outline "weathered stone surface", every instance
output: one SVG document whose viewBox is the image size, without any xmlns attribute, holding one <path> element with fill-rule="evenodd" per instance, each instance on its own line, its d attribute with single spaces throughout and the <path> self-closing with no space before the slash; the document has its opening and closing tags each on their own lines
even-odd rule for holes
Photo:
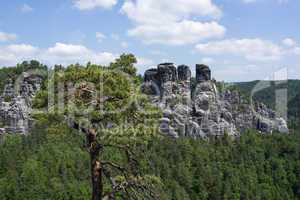
<svg viewBox="0 0 300 200">
<path fill-rule="evenodd" d="M 160 82 L 159 77 L 158 70 L 156 69 L 149 69 L 145 71 L 144 78 L 145 81 L 152 81 L 158 83 Z"/>
<path fill-rule="evenodd" d="M 150 75 L 148 70 L 145 75 L 145 84 L 153 82 L 158 77 L 159 84 L 160 98 L 152 98 L 153 102 L 163 110 L 163 117 L 160 122 L 161 124 L 160 128 L 162 133 L 175 138 L 180 137 L 205 138 L 220 136 L 226 134 L 236 137 L 248 129 L 256 129 L 264 133 L 271 133 L 275 130 L 284 133 L 288 132 L 287 124 L 285 120 L 277 117 L 274 111 L 268 108 L 263 104 L 259 103 L 252 106 L 244 102 L 238 91 L 231 91 L 227 90 L 221 93 L 218 92 L 215 81 L 211 80 L 211 73 L 209 67 L 204 65 L 196 65 L 196 77 L 197 83 L 194 91 L 191 91 L 190 78 L 191 73 L 188 66 L 182 65 L 177 68 L 171 63 L 166 63 L 158 65 L 157 73 L 154 77 L 151 73 L 157 71 L 152 69 Z"/>
<path fill-rule="evenodd" d="M 196 67 L 196 81 L 199 82 L 203 81 L 207 81 L 211 80 L 211 71 L 208 66 L 201 64 L 197 64 Z"/>
<path fill-rule="evenodd" d="M 283 119 L 283 118 L 279 118 L 277 119 L 277 123 L 278 131 L 281 133 L 288 133 L 289 131 L 288 126 L 286 120 Z"/>
<path fill-rule="evenodd" d="M 165 83 L 169 81 L 176 81 L 177 79 L 177 72 L 176 68 L 173 63 L 163 63 L 158 65 L 158 74 L 160 78 L 160 82 L 163 83 Z"/>
<path fill-rule="evenodd" d="M 142 92 L 149 95 L 160 95 L 160 78 L 157 69 L 149 69 L 145 71 L 144 78 L 145 81 L 142 87 Z"/>
<path fill-rule="evenodd" d="M 178 75 L 178 80 L 181 81 L 189 81 L 191 77 L 191 72 L 189 67 L 185 65 L 181 65 L 177 67 Z"/>
<path fill-rule="evenodd" d="M 5 85 L 3 94 L 0 98 L 0 120 L 2 123 L 3 127 L 1 127 L 1 133 L 11 133 L 26 134 L 32 125 L 32 120 L 30 116 L 31 110 L 32 99 L 33 99 L 36 93 L 41 87 L 43 79 L 40 75 L 31 75 L 24 72 L 22 78 L 19 83 L 13 84 L 11 80 Z"/>
</svg>

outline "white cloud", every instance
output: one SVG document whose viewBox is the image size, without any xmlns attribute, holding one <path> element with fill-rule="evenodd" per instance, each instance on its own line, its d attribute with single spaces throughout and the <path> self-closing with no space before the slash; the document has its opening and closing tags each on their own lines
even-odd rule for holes
<svg viewBox="0 0 300 200">
<path fill-rule="evenodd" d="M 107 9 L 111 8 L 117 4 L 117 0 L 74 0 L 74 6 L 80 10 L 91 10 L 97 8 L 102 8 Z"/>
<path fill-rule="evenodd" d="M 35 59 L 39 50 L 38 48 L 30 45 L 24 44 L 16 44 L 12 45 L 4 46 L 0 47 L 0 64 L 1 66 L 8 65 L 8 66 L 13 65 L 24 60 Z"/>
<path fill-rule="evenodd" d="M 293 51 L 295 53 L 293 54 L 300 55 L 300 47 L 295 47 Z"/>
<path fill-rule="evenodd" d="M 38 48 L 30 45 L 24 44 L 13 44 L 6 47 L 7 51 L 15 54 L 24 55 L 30 55 L 35 54 L 38 50 Z"/>
<path fill-rule="evenodd" d="M 20 9 L 22 11 L 20 12 L 27 13 L 34 11 L 33 10 L 33 9 L 30 5 L 26 4 L 23 4 Z"/>
<path fill-rule="evenodd" d="M 170 0 L 135 0 L 137 1 L 130 0 L 126 0 L 122 7 L 121 11 L 128 16 L 129 19 L 133 21 L 135 27 L 128 31 L 129 35 L 139 38 L 149 44 L 155 43 L 176 45 L 180 45 L 198 42 L 198 41 L 209 38 L 222 37 L 225 32 L 225 28 L 217 23 L 216 21 L 210 21 L 202 22 L 198 20 L 194 20 L 194 17 L 205 17 L 217 19 L 222 15 L 221 10 L 210 0 L 173 0 L 170 4 Z"/>
<path fill-rule="evenodd" d="M 277 60 L 281 58 L 284 53 L 284 49 L 278 45 L 275 44 L 269 41 L 264 40 L 257 38 L 253 39 L 232 39 L 217 41 L 213 42 L 203 43 L 196 45 L 196 49 L 203 54 L 212 55 L 228 55 L 241 56 L 248 60 L 255 61 L 264 61 Z"/>
<path fill-rule="evenodd" d="M 80 54 L 88 54 L 89 52 L 89 50 L 85 47 L 81 45 L 66 44 L 62 43 L 56 43 L 54 47 L 50 47 L 47 51 L 49 54 L 50 55 L 57 55 L 65 57 L 72 56 L 76 56 Z"/>
<path fill-rule="evenodd" d="M 140 23 L 146 23 L 165 24 L 165 22 L 175 21 L 179 21 L 185 18 L 192 16 L 207 16 L 217 18 L 221 16 L 222 12 L 217 6 L 213 4 L 211 0 L 173 0 L 172 3 L 167 0 L 136 0 L 134 1 L 130 0 L 126 0 L 122 7 L 121 11 L 123 11 L 130 19 Z"/>
<path fill-rule="evenodd" d="M 8 33 L 2 32 L 0 30 L 0 42 L 5 42 L 15 40 L 17 39 L 17 35 L 15 34 Z"/>
<path fill-rule="evenodd" d="M 247 4 L 256 2 L 260 2 L 263 0 L 242 0 L 242 2 Z M 285 4 L 289 2 L 289 0 L 274 0 L 279 4 Z"/>
<path fill-rule="evenodd" d="M 156 43 L 163 44 L 178 45 L 191 44 L 199 41 L 200 40 L 211 38 L 220 38 L 224 36 L 225 31 L 224 27 L 215 22 L 208 22 L 204 23 L 195 21 L 183 20 L 185 21 L 170 23 L 162 26 L 158 26 L 150 24 L 140 25 L 133 29 L 129 30 L 129 35 L 137 37 L 142 39 L 147 44 L 151 44 Z"/>
<path fill-rule="evenodd" d="M 123 41 L 122 43 L 121 41 L 121 47 L 124 48 L 128 48 L 129 44 L 127 42 Z"/>
<path fill-rule="evenodd" d="M 47 64 L 53 65 L 56 64 L 61 64 L 66 65 L 74 63 L 79 63 L 84 64 L 90 61 L 94 63 L 101 64 L 108 64 L 118 56 L 109 52 L 97 52 L 87 48 L 87 47 L 81 45 L 67 44 L 61 43 L 57 43 L 51 47 L 46 49 L 42 49 L 29 45 L 23 44 L 19 44 L 4 46 L 0 46 L 0 66 L 7 66 L 14 65 L 25 60 L 37 59 Z"/>
<path fill-rule="evenodd" d="M 58 63 L 67 65 L 68 64 L 74 63 L 76 62 L 81 63 L 85 63 L 89 61 L 99 64 L 107 64 L 114 60 L 116 56 L 111 53 L 107 52 L 95 52 L 82 45 L 77 45 L 60 43 L 56 43 L 53 47 L 48 48 L 42 56 L 41 55 L 42 60 L 44 60 L 49 63 L 54 64 Z"/>
<path fill-rule="evenodd" d="M 284 38 L 286 39 L 282 40 L 282 44 L 283 44 L 288 47 L 291 47 L 296 45 L 296 43 L 293 39 L 289 38 Z"/>
<path fill-rule="evenodd" d="M 107 65 L 111 62 L 115 60 L 119 55 L 108 52 L 100 52 L 94 51 L 84 46 L 80 45 L 69 44 L 61 43 L 57 43 L 52 46 L 48 48 L 44 49 L 36 47 L 26 44 L 17 44 L 4 46 L 0 46 L 0 67 L 5 66 L 13 66 L 25 60 L 30 60 L 35 59 L 41 61 L 41 62 L 50 66 L 57 64 L 67 65 L 76 63 L 85 64 L 90 61 L 97 64 Z M 153 65 L 154 61 L 148 58 L 142 57 L 137 56 L 137 63 L 136 65 L 139 73 L 143 73 L 148 67 Z"/>
<path fill-rule="evenodd" d="M 106 37 L 103 33 L 99 32 L 96 32 L 96 38 L 99 43 L 101 43 Z"/>
</svg>

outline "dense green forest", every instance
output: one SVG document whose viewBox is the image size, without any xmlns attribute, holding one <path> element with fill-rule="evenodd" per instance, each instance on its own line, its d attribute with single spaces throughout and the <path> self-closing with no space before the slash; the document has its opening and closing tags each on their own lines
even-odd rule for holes
<svg viewBox="0 0 300 200">
<path fill-rule="evenodd" d="M 160 111 L 150 105 L 146 97 L 137 90 L 130 89 L 130 84 L 137 87 L 141 82 L 141 78 L 137 75 L 134 66 L 136 59 L 131 55 L 123 55 L 108 66 L 100 66 L 89 63 L 85 66 L 78 65 L 72 65 L 68 67 L 56 66 L 50 71 L 54 73 L 43 86 L 33 103 L 34 107 L 41 110 L 47 107 L 52 112 L 35 114 L 36 123 L 32 131 L 28 136 L 16 135 L 5 135 L 0 137 L 0 199 L 7 200 L 75 200 L 90 199 L 92 194 L 91 169 L 93 165 L 91 158 L 95 150 L 102 163 L 110 163 L 110 167 L 103 179 L 103 194 L 111 193 L 117 188 L 111 187 L 111 177 L 122 186 L 121 190 L 116 191 L 115 199 L 157 199 L 162 200 L 239 199 L 248 200 L 257 199 L 265 200 L 300 199 L 300 131 L 296 130 L 297 121 L 290 135 L 283 135 L 275 133 L 271 135 L 263 135 L 251 130 L 243 134 L 240 138 L 234 139 L 227 136 L 208 140 L 196 140 L 187 138 L 173 139 L 160 136 L 156 122 L 161 115 Z M 1 87 L 7 79 L 29 69 L 46 69 L 46 66 L 34 61 L 22 63 L 15 68 L 0 68 Z M 95 103 L 96 109 L 102 102 L 106 112 L 94 111 L 86 113 L 93 91 L 101 90 L 105 95 L 105 99 L 99 97 L 99 104 Z M 299 95 L 293 93 L 289 99 L 289 106 L 296 109 L 289 109 L 289 114 L 298 120 L 299 106 Z M 66 91 L 63 96 L 58 94 L 61 87 L 66 88 L 70 82 L 77 86 L 73 100 Z M 55 100 L 49 106 L 47 89 L 49 81 L 53 81 L 55 96 Z M 72 112 L 72 120 L 84 127 L 80 130 L 67 123 L 65 117 L 68 112 Z M 90 143 L 83 131 L 98 130 L 97 138 Z M 65 108 L 59 109 L 57 98 L 72 100 Z M 113 112 L 123 105 L 127 105 L 131 96 L 136 100 L 124 110 Z M 93 88 L 81 81 L 96 83 L 103 81 L 105 85 Z M 132 77 L 131 83 L 113 70 L 119 70 Z M 125 118 L 129 126 L 121 133 L 120 128 L 123 123 Z M 251 87 L 242 85 L 239 91 L 246 92 Z M 299 87 L 297 81 L 292 81 L 293 89 Z M 114 126 L 106 129 L 110 121 L 114 121 Z M 98 152 L 94 148 L 98 146 L 102 147 Z M 100 128 L 94 124 L 106 125 Z M 143 112 L 138 111 L 142 108 Z M 126 186 L 122 185 L 125 181 Z"/>
<path fill-rule="evenodd" d="M 263 81 L 241 82 L 234 83 L 229 84 L 228 88 L 239 90 L 245 99 L 250 99 L 251 93 L 255 87 L 262 88 L 253 94 L 253 100 L 256 101 L 265 103 L 269 108 L 275 109 L 276 99 L 276 91 L 280 91 L 281 89 L 286 90 L 287 94 L 288 118 L 289 127 L 293 129 L 300 129 L 300 80 L 287 80 L 285 81 Z"/>
<path fill-rule="evenodd" d="M 280 135 L 259 135 L 254 132 L 249 132 L 236 141 L 226 137 L 221 139 L 208 141 L 188 139 L 173 140 L 166 138 L 157 138 L 152 140 L 137 158 L 141 161 L 141 166 L 143 173 L 152 174 L 161 179 L 163 191 L 159 194 L 161 199 L 172 200 L 178 200 L 189 199 L 193 200 L 208 199 L 246 199 L 250 200 L 257 199 L 271 200 L 294 199 L 300 199 L 300 134 Z M 89 168 L 89 157 L 84 147 L 84 136 L 60 123 L 61 119 L 56 116 L 50 116 L 42 119 L 30 136 L 8 135 L 1 139 L 0 158 L 0 199 L 11 200 L 37 200 L 44 199 L 63 200 L 90 199 L 91 190 Z"/>
<path fill-rule="evenodd" d="M 2 93 L 5 85 L 9 79 L 13 81 L 15 81 L 18 77 L 20 75 L 24 72 L 26 72 L 32 70 L 40 70 L 47 71 L 47 66 L 42 64 L 39 62 L 35 60 L 30 60 L 32 61 L 25 61 L 21 63 L 14 67 L 1 67 L 0 72 L 0 92 Z"/>
<path fill-rule="evenodd" d="M 287 90 L 288 97 L 288 101 L 292 101 L 300 92 L 300 80 L 287 80 L 283 81 L 261 81 L 243 82 L 231 83 L 230 85 L 236 89 L 237 89 L 245 96 L 250 98 L 251 92 L 255 87 L 260 88 L 257 92 L 255 92 L 253 96 L 254 100 L 265 103 L 266 104 L 271 108 L 275 108 L 275 104 L 276 100 L 275 98 L 276 94 L 276 90 L 285 89 Z"/>
</svg>

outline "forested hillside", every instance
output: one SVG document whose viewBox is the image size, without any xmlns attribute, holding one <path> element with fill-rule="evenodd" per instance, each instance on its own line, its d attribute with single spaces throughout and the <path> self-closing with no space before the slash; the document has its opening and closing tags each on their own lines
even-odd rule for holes
<svg viewBox="0 0 300 200">
<path fill-rule="evenodd" d="M 299 99 L 300 93 L 300 80 L 290 80 L 286 81 L 261 81 L 243 82 L 230 84 L 230 88 L 239 90 L 245 98 L 249 98 L 253 89 L 257 86 L 263 86 L 262 89 L 254 93 L 253 98 L 254 101 L 262 102 L 269 106 L 270 108 L 274 109 L 276 102 L 276 90 L 284 89 L 287 90 L 288 110 L 288 120 L 290 128 L 298 129 L 300 125 L 299 117 L 300 115 L 300 97 Z"/>
<path fill-rule="evenodd" d="M 24 72 L 32 70 L 42 70 L 46 71 L 47 70 L 47 66 L 42 64 L 39 62 L 35 60 L 30 60 L 32 61 L 25 61 L 21 63 L 14 67 L 4 67 L 0 68 L 0 93 L 2 93 L 5 85 L 9 79 L 13 81 L 15 81 L 18 77 L 20 75 Z"/>
<path fill-rule="evenodd" d="M 290 101 L 294 99 L 300 92 L 300 80 L 289 80 L 285 81 L 261 81 L 243 82 L 239 82 L 231 84 L 234 87 L 240 90 L 241 93 L 248 97 L 251 95 L 251 90 L 252 92 L 255 87 L 263 88 L 255 93 L 253 97 L 255 98 L 253 99 L 258 101 L 263 102 L 268 105 L 272 108 L 274 108 L 276 100 L 275 101 L 276 90 L 283 89 L 287 89 L 288 95 L 288 100 Z"/>
<path fill-rule="evenodd" d="M 159 192 L 160 199 L 188 200 L 213 199 L 245 199 L 249 200 L 258 199 L 267 200 L 300 199 L 300 134 L 280 135 L 259 135 L 253 132 L 249 132 L 236 141 L 226 138 L 210 141 L 187 139 L 181 139 L 175 140 L 167 138 L 155 139 L 143 150 L 136 151 L 139 159 L 143 173 L 151 174 L 161 179 L 163 190 Z M 84 136 L 60 123 L 62 119 L 55 116 L 39 119 L 41 121 L 31 135 L 27 137 L 14 135 L 8 135 L 1 139 L 0 154 L 0 199 L 11 200 L 38 200 L 42 199 L 61 200 L 76 200 L 89 199 L 91 194 L 91 187 L 89 169 L 90 164 L 88 154 L 84 147 Z M 115 155 L 112 151 L 110 155 Z"/>
<path fill-rule="evenodd" d="M 160 135 L 157 122 L 161 116 L 160 110 L 150 104 L 146 96 L 137 89 L 141 82 L 134 66 L 136 60 L 133 55 L 123 55 L 108 66 L 93 65 L 89 62 L 86 66 L 72 65 L 67 67 L 57 66 L 51 70 L 50 76 L 35 98 L 33 106 L 40 111 L 48 110 L 50 112 L 34 113 L 35 125 L 29 136 L 7 134 L 0 136 L 0 200 L 75 200 L 90 199 L 94 190 L 94 171 L 101 163 L 104 173 L 101 177 L 101 198 L 106 199 L 200 200 L 205 199 L 282 200 L 280 199 L 295 200 L 300 199 L 300 130 L 296 130 L 298 122 L 294 121 L 294 128 L 290 134 L 278 134 L 266 135 L 250 130 L 235 139 L 226 135 L 208 140 L 187 138 L 174 139 Z M 46 69 L 44 65 L 34 62 L 24 63 L 15 68 L 5 68 L 0 71 L 2 82 L 27 69 Z M 290 106 L 289 115 L 298 121 L 299 95 L 292 93 L 290 93 Z M 52 83 L 54 87 L 54 101 L 49 103 L 48 88 Z M 241 84 L 240 90 L 246 92 L 255 83 Z M 130 82 L 114 70 L 120 71 L 131 77 Z M 91 101 L 93 95 L 100 91 L 102 92 L 97 101 Z M 297 81 L 291 81 L 292 89 L 299 87 Z M 73 96 L 68 92 L 60 93 L 61 88 L 73 91 Z M 66 106 L 62 108 L 58 100 L 63 99 Z M 126 109 L 118 110 L 122 105 L 127 105 Z M 97 109 L 89 110 L 92 103 Z M 94 83 L 95 88 L 86 83 Z M 129 101 L 134 96 L 135 102 Z M 99 108 L 104 104 L 104 111 Z M 103 85 L 96 85 L 102 81 Z"/>
</svg>

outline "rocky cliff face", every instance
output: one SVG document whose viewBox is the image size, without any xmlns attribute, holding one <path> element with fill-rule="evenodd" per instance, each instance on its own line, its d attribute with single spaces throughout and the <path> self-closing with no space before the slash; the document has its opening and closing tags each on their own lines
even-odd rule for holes
<svg viewBox="0 0 300 200">
<path fill-rule="evenodd" d="M 164 63 L 159 65 L 156 69 L 150 69 L 145 72 L 144 83 L 142 89 L 144 93 L 148 94 L 153 103 L 160 107 L 163 112 L 163 117 L 160 121 L 160 128 L 162 133 L 175 138 L 185 136 L 196 138 L 200 137 L 202 138 L 227 134 L 233 136 L 238 136 L 244 131 L 248 129 L 256 129 L 264 133 L 271 133 L 275 130 L 284 133 L 288 132 L 287 124 L 285 120 L 276 116 L 275 112 L 269 109 L 264 105 L 260 103 L 253 105 L 245 103 L 238 92 L 228 90 L 221 93 L 217 90 L 216 82 L 211 79 L 211 72 L 208 66 L 202 65 L 196 65 L 196 87 L 191 91 L 191 72 L 188 66 L 181 65 L 176 68 L 172 63 Z"/>
<path fill-rule="evenodd" d="M 0 98 L 0 121 L 1 123 L 0 134 L 9 133 L 13 133 L 24 134 L 28 133 L 29 128 L 32 126 L 32 120 L 30 116 L 31 111 L 31 107 L 32 101 L 37 91 L 40 89 L 43 79 L 41 76 L 35 75 L 31 75 L 24 72 L 18 81 L 18 83 L 13 83 L 10 79 L 5 86 L 3 93 Z"/>
</svg>

